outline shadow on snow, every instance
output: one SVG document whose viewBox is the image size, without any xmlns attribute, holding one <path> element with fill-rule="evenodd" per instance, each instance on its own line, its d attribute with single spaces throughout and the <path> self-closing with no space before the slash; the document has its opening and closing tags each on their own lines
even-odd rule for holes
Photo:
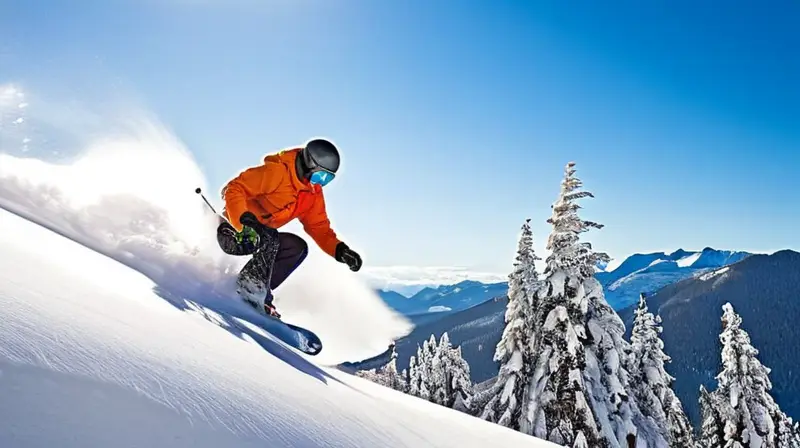
<svg viewBox="0 0 800 448">
<path fill-rule="evenodd" d="M 233 298 L 215 295 L 211 297 L 187 299 L 175 294 L 160 286 L 156 286 L 153 291 L 166 301 L 182 311 L 189 311 L 198 313 L 210 322 L 226 330 L 235 336 L 245 340 L 245 334 L 265 350 L 265 351 L 301 372 L 317 379 L 326 384 L 328 378 L 340 383 L 340 381 L 287 346 L 263 328 L 268 319 Z M 262 333 L 251 328 L 247 324 L 252 325 L 265 333 Z"/>
</svg>

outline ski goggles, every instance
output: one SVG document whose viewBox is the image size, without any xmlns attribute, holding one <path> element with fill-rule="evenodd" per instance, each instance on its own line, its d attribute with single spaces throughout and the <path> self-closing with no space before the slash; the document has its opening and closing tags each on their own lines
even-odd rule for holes
<svg viewBox="0 0 800 448">
<path fill-rule="evenodd" d="M 334 178 L 335 174 L 326 170 L 319 168 L 318 170 L 313 172 L 309 179 L 310 183 L 319 185 L 324 186 L 331 182 Z"/>
</svg>

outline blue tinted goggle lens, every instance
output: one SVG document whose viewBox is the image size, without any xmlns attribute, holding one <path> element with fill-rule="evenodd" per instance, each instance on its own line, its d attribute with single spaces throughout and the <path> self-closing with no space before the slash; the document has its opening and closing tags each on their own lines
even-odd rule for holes
<svg viewBox="0 0 800 448">
<path fill-rule="evenodd" d="M 317 171 L 312 174 L 309 179 L 311 183 L 316 184 L 323 186 L 327 185 L 328 183 L 332 181 L 335 176 L 333 173 L 327 171 L 321 170 L 322 171 Z"/>
</svg>

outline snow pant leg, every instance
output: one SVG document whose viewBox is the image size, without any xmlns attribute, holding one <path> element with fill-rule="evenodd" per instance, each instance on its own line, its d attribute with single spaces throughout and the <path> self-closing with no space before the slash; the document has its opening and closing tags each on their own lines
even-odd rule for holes
<svg viewBox="0 0 800 448">
<path fill-rule="evenodd" d="M 305 240 L 294 234 L 290 233 L 279 233 L 278 236 L 279 245 L 274 264 L 270 286 L 270 289 L 274 290 L 303 262 L 308 253 L 308 246 Z"/>
<path fill-rule="evenodd" d="M 258 247 L 237 242 L 235 229 L 227 222 L 223 222 L 218 226 L 217 235 L 218 244 L 225 253 L 238 256 L 253 255 L 239 273 L 239 280 L 248 280 L 261 285 L 265 288 L 271 281 L 275 260 L 280 246 L 279 233 L 273 230 L 260 238 Z M 280 274 L 285 276 L 279 279 L 283 281 L 287 274 Z"/>
<path fill-rule="evenodd" d="M 276 260 L 280 244 L 279 237 L 279 233 L 273 229 L 270 232 L 260 237 L 259 245 L 256 249 L 251 259 L 245 264 L 240 273 L 240 278 L 256 281 L 265 287 L 271 284 Z"/>
</svg>

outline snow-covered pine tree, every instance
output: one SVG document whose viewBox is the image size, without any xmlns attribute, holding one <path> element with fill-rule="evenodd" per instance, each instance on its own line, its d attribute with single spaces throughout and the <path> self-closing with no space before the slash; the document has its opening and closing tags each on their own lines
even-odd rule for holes
<svg viewBox="0 0 800 448">
<path fill-rule="evenodd" d="M 423 398 L 429 401 L 432 401 L 435 393 L 436 386 L 439 382 L 439 379 L 434 377 L 439 373 L 434 368 L 434 363 L 436 356 L 436 349 L 437 343 L 434 335 L 432 333 L 429 339 L 424 342 L 418 358 L 421 362 L 423 376 L 424 390 L 428 393 Z"/>
<path fill-rule="evenodd" d="M 449 340 L 449 336 L 445 331 L 437 345 L 434 334 L 418 348 L 416 358 L 412 356 L 409 363 L 409 378 L 408 393 L 424 399 L 448 407 L 453 408 L 458 401 L 460 410 L 466 413 L 469 409 L 469 401 L 471 397 L 472 389 L 469 366 L 462 356 L 460 347 L 453 347 Z"/>
<path fill-rule="evenodd" d="M 393 389 L 406 393 L 408 392 L 408 384 L 404 372 L 402 373 L 398 372 L 396 366 L 397 354 L 395 350 L 393 349 L 390 362 L 385 365 L 381 370 L 381 373 L 383 377 L 384 385 Z"/>
<path fill-rule="evenodd" d="M 433 366 L 436 349 L 436 343 L 435 336 L 432 334 L 430 338 L 424 341 L 422 346 L 417 345 L 417 352 L 416 357 L 412 356 L 409 361 L 409 376 L 408 393 L 426 400 L 431 401 L 435 392 L 431 387 L 438 382 L 431 377 L 435 374 Z"/>
<path fill-rule="evenodd" d="M 494 353 L 494 360 L 500 363 L 500 368 L 493 387 L 487 390 L 482 398 L 475 400 L 481 404 L 485 403 L 480 414 L 481 418 L 516 430 L 520 430 L 521 420 L 526 411 L 522 408 L 526 404 L 527 384 L 531 374 L 534 361 L 532 351 L 535 328 L 533 323 L 535 302 L 532 294 L 538 286 L 539 277 L 534 263 L 541 259 L 535 254 L 529 218 L 522 226 L 515 260 L 512 271 L 509 275 L 508 303 L 505 314 L 506 326 Z"/>
<path fill-rule="evenodd" d="M 398 373 L 396 366 L 397 353 L 393 349 L 390 360 L 387 364 L 380 368 L 356 372 L 356 376 L 364 378 L 376 383 L 405 393 L 409 393 L 409 385 L 405 377 L 405 372 L 402 374 Z"/>
<path fill-rule="evenodd" d="M 723 428 L 723 443 L 725 448 L 793 448 L 800 444 L 795 433 L 787 429 L 792 427 L 791 419 L 782 412 L 770 393 L 772 386 L 769 376 L 770 369 L 766 367 L 757 359 L 758 351 L 752 345 L 748 334 L 741 326 L 742 320 L 729 302 L 723 305 L 721 341 L 722 345 L 722 369 L 717 378 L 718 385 L 716 390 L 711 393 L 712 398 L 711 402 L 720 418 Z"/>
<path fill-rule="evenodd" d="M 644 420 L 629 390 L 628 374 L 621 362 L 629 345 L 623 338 L 624 326 L 620 318 L 606 302 L 601 285 L 594 277 L 598 263 L 610 261 L 606 254 L 593 251 L 589 242 L 580 242 L 580 234 L 603 225 L 581 219 L 576 212 L 582 207 L 574 201 L 594 195 L 580 190 L 582 183 L 575 175 L 575 164 L 571 162 L 566 167 L 559 197 L 552 207 L 552 216 L 547 220 L 553 227 L 546 246 L 551 252 L 547 259 L 544 282 L 536 293 L 536 307 L 535 328 L 540 328 L 533 355 L 536 362 L 529 384 L 529 403 L 522 403 L 527 410 L 519 431 L 566 446 L 581 445 L 617 448 L 635 446 L 638 431 L 634 422 Z"/>
<path fill-rule="evenodd" d="M 410 359 L 409 376 L 409 393 L 425 400 L 430 400 L 429 378 L 430 372 L 429 365 L 430 363 L 428 353 L 428 341 L 425 341 L 422 347 L 418 346 L 416 358 L 413 355 Z"/>
<path fill-rule="evenodd" d="M 647 435 L 651 446 L 659 446 L 667 443 L 670 448 L 692 447 L 693 443 L 693 430 L 680 401 L 672 389 L 674 378 L 665 371 L 665 363 L 672 361 L 663 351 L 664 345 L 660 337 L 662 331 L 660 316 L 655 316 L 648 311 L 645 295 L 641 294 L 632 329 L 631 344 L 631 351 L 626 364 L 630 375 L 632 391 L 640 410 L 645 417 L 653 420 L 659 433 Z"/>
<path fill-rule="evenodd" d="M 434 349 L 431 358 L 431 368 L 429 378 L 430 401 L 437 404 L 444 405 L 448 400 L 447 374 L 445 362 L 442 352 L 444 348 L 440 345 L 436 345 L 432 334 L 431 339 Z"/>
<path fill-rule="evenodd" d="M 422 379 L 421 374 L 421 369 L 417 366 L 416 356 L 411 356 L 409 360 L 408 377 L 408 394 L 419 397 L 421 396 Z"/>
<path fill-rule="evenodd" d="M 439 386 L 443 391 L 443 399 L 438 403 L 447 407 L 452 408 L 457 400 L 467 401 L 471 395 L 472 387 L 469 365 L 463 357 L 461 353 L 461 347 L 453 347 L 449 340 L 449 336 L 447 332 L 444 332 L 440 339 L 437 352 L 439 360 L 439 366 L 443 371 L 440 376 L 445 381 Z"/>
<path fill-rule="evenodd" d="M 800 448 L 800 433 L 798 433 L 797 427 L 790 417 L 784 415 L 778 420 L 777 437 L 777 447 L 782 448 Z"/>
<path fill-rule="evenodd" d="M 697 445 L 698 448 L 724 448 L 724 425 L 717 410 L 718 406 L 713 402 L 716 398 L 711 395 L 704 386 L 701 385 L 700 390 L 699 404 L 701 415 L 701 424 L 700 433 Z"/>
</svg>

